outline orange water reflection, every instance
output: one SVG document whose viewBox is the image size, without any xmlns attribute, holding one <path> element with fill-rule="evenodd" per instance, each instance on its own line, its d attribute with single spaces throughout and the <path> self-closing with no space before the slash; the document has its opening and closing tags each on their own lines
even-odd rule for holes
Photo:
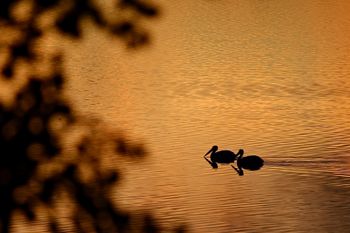
<svg viewBox="0 0 350 233">
<path fill-rule="evenodd" d="M 141 209 L 158 209 L 156 214 L 165 223 L 187 220 L 194 232 L 226 232 L 233 230 L 244 232 L 286 232 L 327 231 L 340 232 L 349 227 L 350 205 L 344 197 L 350 192 L 349 185 L 350 117 L 350 81 L 350 17 L 347 12 L 350 8 L 350 3 L 343 1 L 313 1 L 277 1 L 197 1 L 173 2 L 163 1 L 164 11 L 162 19 L 149 26 L 154 35 L 154 42 L 151 47 L 135 53 L 110 46 L 114 41 L 99 34 L 91 27 L 86 29 L 86 40 L 82 45 L 69 47 L 69 72 L 74 78 L 69 81 L 69 94 L 80 111 L 97 115 L 147 143 L 151 155 L 148 160 L 140 164 L 129 164 L 125 172 L 127 178 L 123 184 L 124 195 L 115 198 L 126 206 Z M 223 167 L 214 173 L 201 156 L 214 144 L 235 151 L 243 147 L 248 153 L 261 155 L 269 164 L 256 173 L 248 173 L 243 178 L 236 176 L 230 167 Z"/>
</svg>

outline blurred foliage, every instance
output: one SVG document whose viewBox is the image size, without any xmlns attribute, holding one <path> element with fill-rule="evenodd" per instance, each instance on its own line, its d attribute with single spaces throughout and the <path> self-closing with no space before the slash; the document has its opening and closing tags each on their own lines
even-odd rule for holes
<svg viewBox="0 0 350 233">
<path fill-rule="evenodd" d="M 64 97 L 64 54 L 60 51 L 50 54 L 46 63 L 39 59 L 43 54 L 35 49 L 35 45 L 45 34 L 54 30 L 62 38 L 67 36 L 78 41 L 82 36 L 82 20 L 87 18 L 100 28 L 122 40 L 131 48 L 136 48 L 149 42 L 149 37 L 146 30 L 139 26 L 141 20 L 158 16 L 158 8 L 146 1 L 130 0 L 118 0 L 112 2 L 113 8 L 107 16 L 97 1 L 82 0 L 0 0 L 0 26 L 2 33 L 0 37 L 0 53 L 1 85 L 5 85 L 19 79 L 20 74 L 26 79 L 18 88 L 12 87 L 13 99 L 10 103 L 0 102 L 0 233 L 10 232 L 20 215 L 30 223 L 38 222 L 46 227 L 47 232 L 160 232 L 164 231 L 150 214 L 137 213 L 120 209 L 113 199 L 116 185 L 120 179 L 120 174 L 115 166 L 103 167 L 106 150 L 111 147 L 117 161 L 120 154 L 137 159 L 147 154 L 142 146 L 129 143 L 125 137 L 111 133 L 99 124 L 87 124 L 86 118 L 75 113 L 71 105 Z M 43 74 L 36 72 L 35 66 L 47 66 L 50 72 Z M 185 232 L 183 225 L 172 228 L 172 232 Z M 40 20 L 49 12 L 50 17 L 44 25 Z M 16 71 L 21 69 L 25 69 L 24 74 Z"/>
</svg>

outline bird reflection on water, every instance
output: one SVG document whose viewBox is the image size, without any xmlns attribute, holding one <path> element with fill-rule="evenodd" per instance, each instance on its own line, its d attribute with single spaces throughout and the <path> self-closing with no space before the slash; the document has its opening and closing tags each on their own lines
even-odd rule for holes
<svg viewBox="0 0 350 233">
<path fill-rule="evenodd" d="M 260 169 L 264 164 L 264 160 L 260 157 L 256 155 L 251 155 L 243 157 L 244 151 L 245 150 L 241 149 L 236 154 L 233 152 L 229 150 L 224 150 L 218 151 L 218 146 L 214 145 L 204 156 L 206 160 L 214 169 L 218 168 L 218 163 L 223 164 L 231 164 L 232 168 L 239 174 L 237 175 L 243 176 L 244 174 L 243 169 L 248 170 L 255 171 Z M 230 163 L 234 163 L 236 161 L 238 169 L 233 165 Z M 206 158 L 209 154 L 210 152 L 210 159 Z"/>
</svg>

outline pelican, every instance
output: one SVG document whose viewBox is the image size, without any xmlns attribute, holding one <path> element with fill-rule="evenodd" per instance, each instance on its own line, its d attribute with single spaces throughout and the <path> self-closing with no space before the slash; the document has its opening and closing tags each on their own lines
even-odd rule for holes
<svg viewBox="0 0 350 233">
<path fill-rule="evenodd" d="M 258 170 L 264 165 L 264 160 L 260 157 L 256 155 L 251 155 L 244 157 L 243 156 L 243 149 L 242 152 L 237 158 L 237 163 L 238 169 L 232 165 L 231 165 L 241 177 L 242 176 L 244 175 L 243 169 L 249 170 L 253 171 Z"/>
<path fill-rule="evenodd" d="M 243 155 L 244 151 L 241 149 L 239 150 L 237 154 L 236 154 L 229 150 L 225 150 L 217 151 L 218 150 L 218 146 L 214 145 L 204 156 L 204 157 L 209 163 L 213 168 L 218 168 L 217 162 L 218 163 L 227 164 L 232 163 L 236 160 L 237 156 L 239 156 Z M 210 161 L 206 156 L 210 153 Z"/>
</svg>

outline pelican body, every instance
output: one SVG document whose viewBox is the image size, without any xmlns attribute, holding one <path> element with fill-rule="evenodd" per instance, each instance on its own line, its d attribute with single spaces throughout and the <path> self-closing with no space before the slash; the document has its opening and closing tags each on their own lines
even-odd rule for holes
<svg viewBox="0 0 350 233">
<path fill-rule="evenodd" d="M 260 169 L 264 164 L 264 160 L 260 157 L 256 155 L 251 155 L 244 157 L 243 158 L 243 153 L 237 157 L 237 163 L 238 169 L 232 165 L 231 165 L 241 177 L 242 176 L 244 175 L 243 169 L 248 170 L 255 171 Z"/>
<path fill-rule="evenodd" d="M 239 157 L 237 160 L 237 166 L 247 170 L 253 170 L 251 171 L 258 170 L 262 167 L 264 163 L 263 159 L 256 155 L 252 155 L 244 157 Z"/>
<path fill-rule="evenodd" d="M 227 164 L 232 163 L 236 160 L 237 156 L 244 152 L 243 151 L 241 148 L 237 154 L 233 153 L 232 151 L 226 150 L 216 151 L 218 150 L 218 146 L 214 145 L 204 156 L 204 157 L 210 164 L 213 168 L 218 168 L 217 162 L 218 163 Z M 206 156 L 210 153 L 210 161 Z"/>
</svg>

